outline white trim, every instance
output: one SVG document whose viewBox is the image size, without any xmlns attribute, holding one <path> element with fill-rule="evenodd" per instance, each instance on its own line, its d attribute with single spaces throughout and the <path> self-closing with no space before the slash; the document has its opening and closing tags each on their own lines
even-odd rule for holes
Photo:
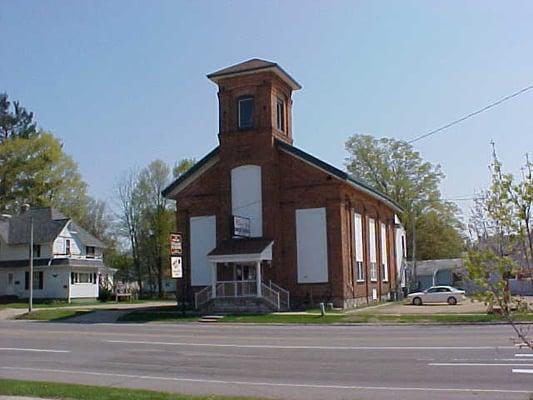
<svg viewBox="0 0 533 400">
<path fill-rule="evenodd" d="M 248 75 L 267 71 L 272 72 L 279 77 L 279 78 L 290 86 L 292 90 L 298 90 L 302 88 L 292 77 L 285 72 L 277 65 L 275 65 L 268 67 L 263 67 L 255 68 L 251 70 L 240 71 L 232 73 L 223 74 L 223 75 L 207 77 L 213 82 L 218 84 L 220 80 L 232 77 Z"/>
</svg>

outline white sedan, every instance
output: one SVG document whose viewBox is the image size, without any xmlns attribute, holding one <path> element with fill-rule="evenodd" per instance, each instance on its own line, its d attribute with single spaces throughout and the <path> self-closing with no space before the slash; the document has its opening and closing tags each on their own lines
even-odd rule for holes
<svg viewBox="0 0 533 400">
<path fill-rule="evenodd" d="M 421 305 L 425 303 L 446 303 L 450 305 L 455 305 L 460 302 L 465 298 L 465 291 L 449 286 L 433 286 L 423 291 L 409 294 L 406 299 L 409 304 L 417 305 Z"/>
</svg>

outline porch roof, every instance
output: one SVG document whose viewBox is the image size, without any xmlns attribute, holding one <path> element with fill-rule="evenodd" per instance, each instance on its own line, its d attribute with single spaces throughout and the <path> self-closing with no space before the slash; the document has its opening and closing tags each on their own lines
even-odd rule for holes
<svg viewBox="0 0 533 400">
<path fill-rule="evenodd" d="M 265 238 L 242 238 L 240 239 L 231 239 L 223 241 L 213 250 L 208 255 L 208 259 L 213 262 L 247 262 L 268 260 L 272 260 L 272 250 L 273 240 Z"/>
</svg>

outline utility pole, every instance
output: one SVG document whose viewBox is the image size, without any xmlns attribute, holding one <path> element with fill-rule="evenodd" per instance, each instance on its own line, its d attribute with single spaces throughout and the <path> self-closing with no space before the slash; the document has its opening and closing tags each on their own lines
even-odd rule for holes
<svg viewBox="0 0 533 400">
<path fill-rule="evenodd" d="M 29 221 L 30 223 L 30 232 L 29 255 L 29 298 L 28 311 L 32 313 L 33 303 L 33 218 L 30 213 Z M 25 205 L 27 212 L 29 212 L 29 205 Z"/>
<path fill-rule="evenodd" d="M 417 271 L 416 258 L 416 220 L 415 213 L 413 210 L 412 217 L 412 255 L 413 275 L 413 279 L 416 284 L 416 289 L 418 289 Z"/>
</svg>

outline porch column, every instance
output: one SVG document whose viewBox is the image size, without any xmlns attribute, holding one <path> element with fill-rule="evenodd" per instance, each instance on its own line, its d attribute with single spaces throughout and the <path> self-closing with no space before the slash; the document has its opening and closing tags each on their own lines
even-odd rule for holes
<svg viewBox="0 0 533 400">
<path fill-rule="evenodd" d="M 211 284 L 212 290 L 212 297 L 215 298 L 216 298 L 216 291 L 217 273 L 217 264 L 218 263 L 214 262 L 212 264 L 212 280 Z"/>
<path fill-rule="evenodd" d="M 261 267 L 261 263 L 262 262 L 258 261 L 256 263 L 256 281 L 257 293 L 257 297 L 262 297 L 262 290 L 261 283 L 262 285 Z"/>
</svg>

